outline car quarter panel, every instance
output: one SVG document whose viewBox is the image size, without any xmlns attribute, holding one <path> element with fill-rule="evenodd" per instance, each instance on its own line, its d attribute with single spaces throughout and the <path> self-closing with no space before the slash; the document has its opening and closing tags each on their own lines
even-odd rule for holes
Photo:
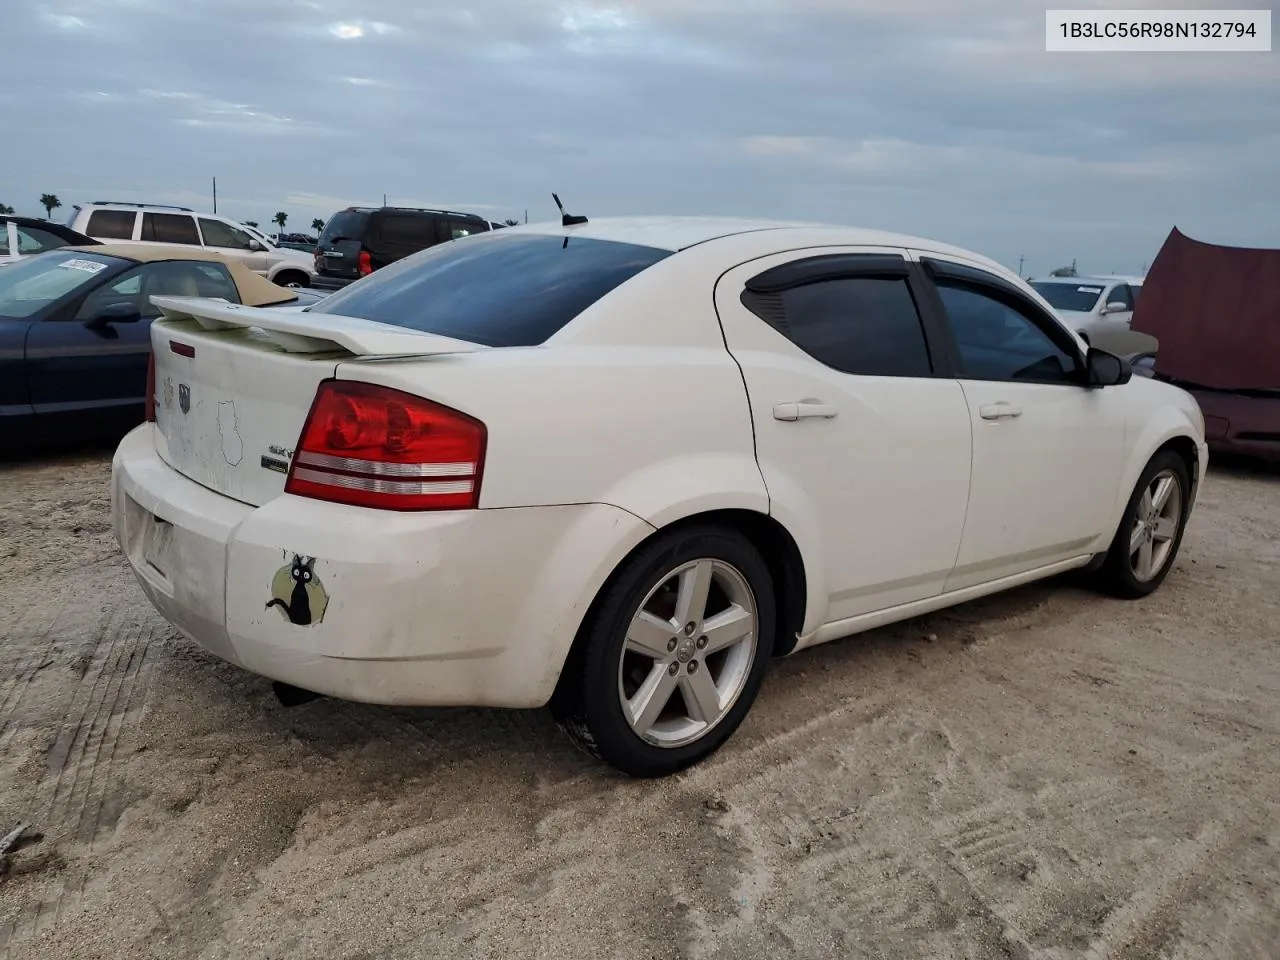
<svg viewBox="0 0 1280 960">
<path fill-rule="evenodd" d="M 113 466 L 113 512 L 115 533 L 147 597 L 180 631 L 216 655 L 253 672 L 323 694 L 368 702 L 409 705 L 542 706 L 550 698 L 577 628 L 595 594 L 621 559 L 654 529 L 620 508 L 598 504 L 492 510 L 379 514 L 375 525 L 366 509 L 283 495 L 259 508 L 223 497 L 169 469 L 154 451 L 154 425 L 137 427 L 120 445 Z M 296 620 L 290 573 L 294 554 L 311 561 L 305 616 Z"/>
</svg>

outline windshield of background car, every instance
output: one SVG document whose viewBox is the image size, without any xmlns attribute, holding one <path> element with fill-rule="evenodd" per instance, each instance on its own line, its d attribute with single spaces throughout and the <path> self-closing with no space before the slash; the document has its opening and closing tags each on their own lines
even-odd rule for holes
<svg viewBox="0 0 1280 960">
<path fill-rule="evenodd" d="M 490 346 L 530 346 L 543 343 L 588 307 L 633 276 L 670 255 L 671 251 L 619 242 L 583 238 L 501 232 L 483 234 L 438 245 L 382 269 L 322 301 L 308 312 L 357 317 Z"/>
<path fill-rule="evenodd" d="M 1034 282 L 1030 285 L 1056 309 L 1071 312 L 1089 312 L 1093 310 L 1104 290 L 1104 286 L 1095 284 L 1078 283 Z"/>
<path fill-rule="evenodd" d="M 333 215 L 327 222 L 320 238 L 320 243 L 342 239 L 361 240 L 365 231 L 369 216 L 367 212 L 344 210 Z"/>
<path fill-rule="evenodd" d="M 126 262 L 107 256 L 70 251 L 50 251 L 21 261 L 0 271 L 0 316 L 19 319 L 33 316 L 51 304 L 77 291 L 88 289 L 98 281 L 117 272 Z"/>
</svg>

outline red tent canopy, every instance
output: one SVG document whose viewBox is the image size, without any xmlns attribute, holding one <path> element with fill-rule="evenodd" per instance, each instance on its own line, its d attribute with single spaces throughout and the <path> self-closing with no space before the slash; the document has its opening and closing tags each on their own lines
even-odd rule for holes
<svg viewBox="0 0 1280 960">
<path fill-rule="evenodd" d="M 1184 235 L 1175 227 L 1167 238 L 1144 281 L 1131 321 L 1131 329 L 1155 336 L 1159 342 L 1156 364 L 1156 372 L 1183 383 L 1218 389 L 1280 389 L 1280 250 L 1228 247 L 1199 242 Z"/>
</svg>

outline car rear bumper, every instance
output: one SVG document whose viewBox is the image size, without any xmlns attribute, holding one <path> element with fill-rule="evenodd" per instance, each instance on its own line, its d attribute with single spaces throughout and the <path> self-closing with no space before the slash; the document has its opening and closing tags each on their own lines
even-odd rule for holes
<svg viewBox="0 0 1280 960">
<path fill-rule="evenodd" d="M 319 290 L 339 290 L 356 281 L 359 278 L 343 277 L 338 277 L 322 273 L 317 273 L 312 277 L 311 284 L 311 288 Z"/>
<path fill-rule="evenodd" d="M 596 504 L 414 514 L 367 510 L 285 495 L 257 508 L 217 494 L 174 471 L 155 452 L 152 424 L 143 424 L 121 441 L 112 466 L 112 510 L 115 535 L 144 591 L 157 610 L 185 636 L 218 657 L 259 675 L 333 697 L 381 704 L 534 707 L 547 703 L 586 607 L 619 559 L 653 529 L 618 507 Z M 304 589 L 312 623 L 293 623 L 292 556 L 314 558 L 314 578 Z"/>
</svg>

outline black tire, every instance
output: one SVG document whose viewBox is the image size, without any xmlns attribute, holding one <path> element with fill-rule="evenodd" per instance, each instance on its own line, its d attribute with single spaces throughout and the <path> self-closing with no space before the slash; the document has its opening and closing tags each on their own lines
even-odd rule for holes
<svg viewBox="0 0 1280 960">
<path fill-rule="evenodd" d="M 653 537 L 619 566 L 589 610 L 551 707 L 556 720 L 574 741 L 593 756 L 634 777 L 660 777 L 680 771 L 710 756 L 733 734 L 752 705 L 772 656 L 776 626 L 776 604 L 770 571 L 754 546 L 743 536 L 727 528 L 709 525 L 680 529 Z M 749 588 L 756 610 L 754 658 L 746 669 L 746 680 L 729 710 L 695 741 L 678 746 L 657 746 L 637 735 L 624 713 L 619 688 L 624 644 L 631 621 L 649 592 L 667 580 L 680 565 L 699 559 L 715 560 L 733 567 Z"/>
<path fill-rule="evenodd" d="M 307 274 L 301 271 L 289 270 L 279 274 L 272 282 L 279 286 L 288 287 L 296 285 L 299 288 L 308 288 L 310 285 L 310 280 Z"/>
<path fill-rule="evenodd" d="M 1192 490 L 1189 470 L 1184 459 L 1173 451 L 1165 450 L 1154 456 L 1142 473 L 1129 499 L 1120 523 L 1097 578 L 1098 585 L 1108 593 L 1126 599 L 1136 599 L 1148 596 L 1161 585 L 1175 563 L 1189 516 Z M 1157 475 L 1168 470 L 1177 482 L 1181 505 L 1175 533 L 1170 541 L 1171 547 L 1160 569 L 1149 579 L 1140 579 L 1134 572 L 1131 560 L 1130 539 L 1138 520 L 1139 507 L 1144 493 Z"/>
</svg>

